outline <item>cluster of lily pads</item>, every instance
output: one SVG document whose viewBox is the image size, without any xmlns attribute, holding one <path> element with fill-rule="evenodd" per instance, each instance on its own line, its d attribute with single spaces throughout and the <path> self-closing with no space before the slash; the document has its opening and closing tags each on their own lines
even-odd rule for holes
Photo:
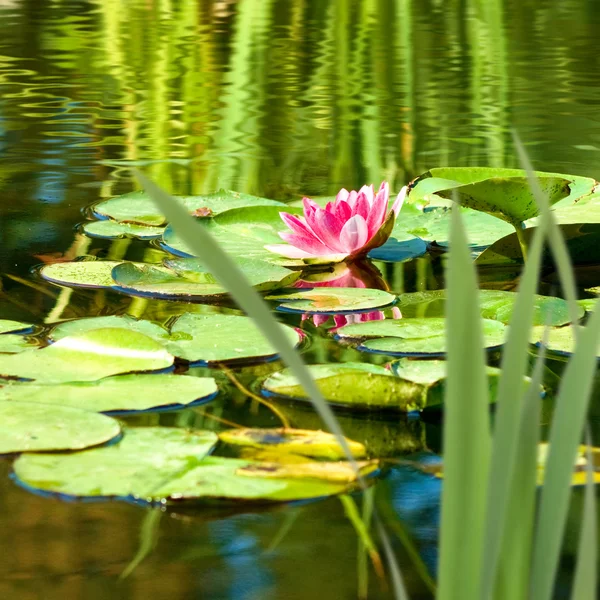
<svg viewBox="0 0 600 600">
<path fill-rule="evenodd" d="M 161 247 L 160 262 L 97 259 L 91 256 L 42 266 L 38 273 L 43 280 L 62 287 L 104 289 L 127 295 L 185 303 L 178 316 L 163 323 L 117 315 L 66 320 L 45 328 L 29 323 L 0 320 L 0 375 L 1 453 L 21 453 L 13 467 L 18 482 L 32 489 L 69 496 L 114 497 L 152 502 L 210 499 L 217 500 L 287 501 L 339 494 L 352 488 L 357 478 L 334 437 L 314 429 L 235 429 L 219 432 L 173 428 L 124 426 L 119 414 L 190 407 L 227 393 L 214 378 L 185 374 L 189 366 L 202 365 L 216 370 L 276 359 L 275 351 L 250 319 L 223 307 L 207 313 L 184 309 L 193 303 L 229 307 L 229 295 L 178 237 L 144 192 L 135 192 L 97 203 L 81 229 L 87 237 L 139 239 Z M 301 327 L 280 326 L 300 351 L 316 335 L 371 355 L 389 357 L 385 367 L 370 360 L 310 365 L 314 377 L 328 402 L 356 413 L 390 411 L 407 413 L 442 408 L 445 376 L 445 290 L 392 294 L 370 260 L 396 263 L 447 249 L 451 202 L 460 200 L 474 259 L 481 267 L 521 265 L 538 214 L 526 178 L 520 170 L 476 168 L 437 168 L 412 181 L 399 217 L 388 211 L 389 239 L 359 263 L 330 257 L 288 258 L 272 251 L 283 228 L 279 213 L 302 215 L 297 205 L 226 191 L 179 199 L 230 254 L 250 281 L 279 312 L 301 314 Z M 596 264 L 600 228 L 600 192 L 594 179 L 539 172 L 539 181 L 548 195 L 576 265 Z M 532 344 L 540 344 L 543 326 L 551 325 L 548 349 L 558 355 L 572 352 L 573 328 L 564 299 L 537 295 Z M 481 312 L 486 349 L 502 348 L 516 295 L 510 291 L 481 289 Z M 302 388 L 287 369 L 279 369 L 257 383 L 263 398 L 292 406 L 307 402 Z M 364 475 L 379 473 L 381 456 L 362 439 L 350 443 Z M 499 371 L 488 367 L 492 402 Z M 334 207 L 332 198 L 316 198 L 317 205 Z M 579 319 L 584 318 L 590 302 L 581 300 Z"/>
</svg>

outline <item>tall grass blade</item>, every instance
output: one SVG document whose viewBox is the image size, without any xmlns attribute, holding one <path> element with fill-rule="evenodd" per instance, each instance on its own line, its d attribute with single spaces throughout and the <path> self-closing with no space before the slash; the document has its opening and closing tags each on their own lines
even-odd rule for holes
<svg viewBox="0 0 600 600">
<path fill-rule="evenodd" d="M 543 379 L 546 346 L 542 346 L 533 371 L 532 380 L 524 397 L 518 396 L 522 402 L 520 420 L 515 442 L 515 452 L 516 458 L 511 479 L 507 484 L 508 502 L 506 510 L 505 526 L 502 533 L 501 550 L 493 596 L 499 600 L 527 600 L 528 596 L 532 544 L 535 518 L 535 504 L 537 485 L 537 460 L 540 429 L 541 405 L 540 386 Z"/>
<path fill-rule="evenodd" d="M 448 374 L 445 402 L 444 429 L 444 480 L 442 492 L 438 600 L 480 600 L 482 556 L 484 542 L 485 490 L 489 466 L 490 444 L 488 405 L 488 385 L 485 373 L 485 357 L 483 349 L 478 290 L 475 269 L 471 259 L 459 210 L 457 205 L 453 208 L 450 239 L 451 247 L 446 277 L 448 290 L 447 315 L 447 334 Z"/>
<path fill-rule="evenodd" d="M 399 568 L 396 561 L 390 541 L 380 521 L 376 518 L 376 524 L 379 535 L 387 561 L 388 567 L 390 572 L 393 589 L 394 597 L 397 600 L 410 600 Z"/>
<path fill-rule="evenodd" d="M 534 309 L 533 299 L 537 288 L 545 231 L 546 219 L 542 217 L 542 221 L 535 232 L 528 260 L 520 282 L 507 340 L 502 353 L 502 374 L 498 390 L 490 469 L 487 485 L 485 540 L 482 573 L 482 585 L 481 598 L 486 599 L 490 597 L 493 589 L 503 533 L 508 524 L 514 527 L 508 511 L 511 497 L 511 487 L 522 429 L 521 420 L 525 414 L 523 408 L 523 383 L 527 370 L 529 359 L 529 339 Z M 524 536 L 529 536 L 530 532 L 521 530 Z"/>
<path fill-rule="evenodd" d="M 356 467 L 352 454 L 338 422 L 332 410 L 324 399 L 303 359 L 283 333 L 281 327 L 260 295 L 248 282 L 240 269 L 222 249 L 207 230 L 193 219 L 177 200 L 155 184 L 139 171 L 134 171 L 137 178 L 184 242 L 197 256 L 201 257 L 207 268 L 224 288 L 229 292 L 236 302 L 254 321 L 285 363 L 292 371 L 304 389 L 327 428 L 335 435 L 351 463 Z"/>
<path fill-rule="evenodd" d="M 586 433 L 587 457 L 586 473 L 587 473 L 584 502 L 583 517 L 581 523 L 581 532 L 578 546 L 577 563 L 571 599 L 576 600 L 595 600 L 597 596 L 596 592 L 598 583 L 597 576 L 597 558 L 598 554 L 596 498 L 593 460 L 591 450 L 591 437 L 589 429 Z"/>
<path fill-rule="evenodd" d="M 581 329 L 573 355 L 565 369 L 559 391 L 551 427 L 549 442 L 550 446 L 545 469 L 545 479 L 541 497 L 534 547 L 531 586 L 531 600 L 550 600 L 557 568 L 571 490 L 571 479 L 586 416 L 595 373 L 597 365 L 596 350 L 600 339 L 600 301 L 597 301 L 594 312 L 586 327 Z"/>
</svg>

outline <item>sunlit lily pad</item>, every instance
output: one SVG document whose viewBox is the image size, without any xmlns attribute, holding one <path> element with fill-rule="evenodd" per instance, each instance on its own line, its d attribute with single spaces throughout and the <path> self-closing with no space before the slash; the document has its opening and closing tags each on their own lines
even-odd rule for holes
<svg viewBox="0 0 600 600">
<path fill-rule="evenodd" d="M 56 384 L 18 383 L 10 382 L 0 388 L 0 401 L 21 402 L 35 402 L 80 408 L 96 412 L 143 411 L 159 408 L 180 408 L 192 403 L 213 398 L 218 390 L 214 379 L 209 377 L 194 377 L 166 374 L 133 374 L 110 377 L 91 382 L 76 382 Z"/>
<path fill-rule="evenodd" d="M 15 473 L 21 483 L 38 490 L 76 497 L 116 497 L 157 502 L 169 500 L 225 499 L 268 502 L 299 500 L 331 495 L 346 491 L 354 476 L 345 463 L 310 463 L 318 466 L 259 463 L 242 460 L 207 456 L 217 439 L 214 433 L 206 431 L 148 427 L 127 430 L 119 444 L 72 454 L 33 454 L 20 457 L 14 464 Z M 377 463 L 361 463 L 364 475 L 377 469 Z"/>
<path fill-rule="evenodd" d="M 300 260 L 284 258 L 266 249 L 265 245 L 283 243 L 278 234 L 286 228 L 279 215 L 282 209 L 276 206 L 259 206 L 233 209 L 220 214 L 211 219 L 202 220 L 203 224 L 216 239 L 224 250 L 232 256 L 259 259 L 285 266 L 301 266 L 305 263 Z M 169 225 L 163 236 L 163 247 L 173 254 L 186 257 L 193 256 L 192 252 L 178 237 Z M 302 210 L 285 207 L 285 211 L 297 214 L 302 214 Z"/>
<path fill-rule="evenodd" d="M 118 222 L 111 219 L 106 220 L 92 221 L 84 223 L 82 227 L 83 232 L 89 237 L 105 239 L 132 238 L 136 238 L 144 240 L 159 238 L 164 233 L 164 228 L 140 225 L 133 223 L 128 223 Z"/>
<path fill-rule="evenodd" d="M 117 290 L 131 294 L 146 296 L 155 298 L 197 300 L 215 299 L 227 297 L 227 291 L 219 284 L 211 273 L 207 272 L 198 259 L 191 258 L 168 260 L 165 265 L 137 265 L 133 263 L 123 263 L 115 267 L 111 273 Z M 237 258 L 237 264 L 251 284 L 261 291 L 269 290 L 290 285 L 299 277 L 299 273 L 261 260 Z"/>
<path fill-rule="evenodd" d="M 236 446 L 240 446 L 271 450 L 282 454 L 289 453 L 305 457 L 320 458 L 331 460 L 341 460 L 346 458 L 344 450 L 338 441 L 335 435 L 319 430 L 310 430 L 278 428 L 241 428 L 223 431 L 218 434 L 222 442 Z M 354 458 L 363 458 L 365 454 L 365 447 L 360 443 L 346 439 Z"/>
<path fill-rule="evenodd" d="M 89 411 L 37 402 L 22 402 L 18 403 L 0 402 L 0 454 L 56 450 L 77 450 L 104 443 L 118 436 L 121 430 L 118 422 L 112 418 Z"/>
<path fill-rule="evenodd" d="M 161 326 L 153 322 L 141 319 L 137 319 L 128 315 L 111 315 L 107 316 L 92 317 L 77 319 L 61 322 L 52 329 L 49 335 L 51 339 L 56 341 L 68 336 L 77 335 L 90 331 L 105 328 L 120 328 L 141 333 L 160 342 L 164 342 L 169 336 L 168 331 Z"/>
<path fill-rule="evenodd" d="M 595 309 L 597 304 L 597 299 L 595 298 L 587 298 L 585 299 L 581 299 L 577 301 L 578 305 L 582 307 L 586 312 L 594 312 Z"/>
<path fill-rule="evenodd" d="M 439 356 L 446 353 L 445 319 L 433 317 L 426 318 L 387 319 L 347 325 L 336 330 L 336 337 L 356 343 L 361 350 L 400 356 Z M 485 348 L 494 348 L 503 344 L 507 327 L 501 322 L 487 319 L 482 319 Z"/>
<path fill-rule="evenodd" d="M 383 367 L 366 363 L 345 362 L 339 363 L 310 365 L 309 368 L 326 400 L 334 404 L 362 410 L 378 410 L 391 408 L 408 412 L 422 409 L 424 405 L 421 389 L 409 381 L 402 380 Z M 308 400 L 302 387 L 288 368 L 271 375 L 263 384 L 264 392 L 287 398 Z"/>
<path fill-rule="evenodd" d="M 16 354 L 35 347 L 35 344 L 23 336 L 15 334 L 2 334 L 0 337 L 0 353 L 9 354 Z"/>
<path fill-rule="evenodd" d="M 8 355 L 0 355 L 0 376 L 20 377 L 46 383 L 59 383 L 71 381 L 92 381 L 113 375 L 137 371 L 147 371 L 164 369 L 170 367 L 175 359 L 166 351 L 163 345 L 140 333 L 120 328 L 103 328 L 64 338 L 46 348 L 27 350 L 18 354 Z"/>
<path fill-rule="evenodd" d="M 575 339 L 573 325 L 563 327 L 549 329 L 546 347 L 550 352 L 565 356 L 569 356 L 573 353 L 575 346 Z M 541 344 L 544 337 L 544 326 L 532 328 L 530 339 L 531 342 L 537 345 Z M 596 356 L 600 358 L 600 343 L 596 351 Z"/>
<path fill-rule="evenodd" d="M 202 460 L 213 448 L 217 440 L 216 434 L 209 431 L 159 427 L 127 428 L 122 439 L 116 444 L 71 454 L 32 454 L 20 457 L 14 464 L 15 473 L 22 483 L 40 490 L 74 496 L 139 498 L 143 500 L 162 500 L 164 496 L 155 492 L 170 480 L 177 479 L 184 473 L 200 464 Z M 14 406 L 18 408 L 21 404 L 0 403 L 0 409 L 4 406 Z M 95 413 L 85 413 L 94 417 L 109 418 Z"/>
<path fill-rule="evenodd" d="M 275 351 L 263 335 L 259 327 L 249 317 L 221 314 L 200 314 L 186 313 L 177 319 L 171 328 L 172 339 L 167 345 L 167 349 L 176 356 L 195 363 L 214 363 L 241 360 L 262 360 L 276 357 Z M 294 328 L 282 325 L 283 330 L 291 343 L 298 344 L 302 338 Z"/>
<path fill-rule="evenodd" d="M 113 268 L 123 261 L 100 261 L 90 260 L 88 261 L 60 262 L 47 265 L 40 270 L 40 274 L 45 280 L 58 285 L 73 287 L 94 288 L 109 288 L 113 286 L 114 282 L 111 275 Z"/>
<path fill-rule="evenodd" d="M 0 334 L 13 333 L 20 333 L 31 329 L 32 325 L 31 324 L 19 321 L 3 319 L 0 319 Z"/>
<path fill-rule="evenodd" d="M 268 296 L 267 299 L 279 302 L 278 310 L 308 314 L 334 314 L 358 311 L 367 311 L 392 305 L 396 301 L 396 296 L 382 290 L 363 288 L 320 287 L 312 289 L 301 289 L 297 291 Z"/>
<path fill-rule="evenodd" d="M 165 224 L 165 218 L 157 209 L 156 205 L 149 195 L 142 191 L 136 191 L 101 202 L 92 207 L 96 214 L 103 217 L 108 217 L 116 221 L 146 225 L 157 226 Z M 275 206 L 286 207 L 283 203 L 276 201 L 228 190 L 222 189 L 214 193 L 197 196 L 176 196 L 192 215 L 203 217 L 210 217 L 231 209 L 243 207 Z"/>
<path fill-rule="evenodd" d="M 444 315 L 447 295 L 446 290 L 428 291 L 403 294 L 399 296 L 398 305 L 404 317 L 438 317 Z M 505 324 L 509 324 L 517 294 L 514 292 L 498 290 L 479 290 L 481 317 L 496 320 Z M 547 324 L 551 326 L 558 326 L 566 324 L 570 321 L 567 302 L 561 298 L 536 295 L 534 303 L 533 325 L 540 325 Z M 584 313 L 583 308 L 578 317 L 582 317 Z"/>
</svg>

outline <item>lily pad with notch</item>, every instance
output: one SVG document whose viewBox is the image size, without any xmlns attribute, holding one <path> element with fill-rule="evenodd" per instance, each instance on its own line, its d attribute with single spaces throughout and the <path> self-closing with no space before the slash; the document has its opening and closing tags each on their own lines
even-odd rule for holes
<svg viewBox="0 0 600 600">
<path fill-rule="evenodd" d="M 113 375 L 138 371 L 148 371 L 163 370 L 172 366 L 175 358 L 165 349 L 164 345 L 138 332 L 120 328 L 103 328 L 66 337 L 45 348 L 28 350 L 13 355 L 0 355 L 0 377 L 15 377 L 47 383 L 60 383 L 72 381 L 93 381 Z"/>
<path fill-rule="evenodd" d="M 160 238 L 164 231 L 164 227 L 156 227 L 134 223 L 120 222 L 110 219 L 85 222 L 82 224 L 81 229 L 86 236 L 94 238 L 106 239 L 135 238 L 143 240 L 148 240 Z"/>
<path fill-rule="evenodd" d="M 56 384 L 47 384 L 8 382 L 0 388 L 0 403 L 7 402 L 15 403 L 34 402 L 84 409 L 90 411 L 106 413 L 144 411 L 163 409 L 184 408 L 189 405 L 212 400 L 219 391 L 213 378 L 166 374 L 130 374 L 110 377 L 90 382 L 71 382 Z"/>
<path fill-rule="evenodd" d="M 259 327 L 249 317 L 225 314 L 202 314 L 186 313 L 178 318 L 171 327 L 171 339 L 167 344 L 167 349 L 176 356 L 192 363 L 206 364 L 225 363 L 241 361 L 262 361 L 276 358 L 276 352 L 262 333 Z M 302 339 L 301 334 L 293 328 L 281 324 L 283 331 L 292 344 L 298 345 Z"/>
<path fill-rule="evenodd" d="M 396 296 L 382 290 L 366 288 L 319 287 L 310 289 L 306 288 L 295 291 L 268 296 L 267 299 L 279 302 L 278 310 L 288 312 L 307 314 L 337 314 L 370 311 L 391 306 L 396 300 Z"/>
<path fill-rule="evenodd" d="M 416 318 L 389 319 L 346 325 L 336 330 L 336 338 L 349 342 L 357 346 L 359 350 L 395 356 L 429 357 L 431 358 L 443 356 L 446 352 L 445 319 L 440 317 Z M 488 319 L 482 319 L 484 348 L 488 349 L 500 347 L 504 343 L 506 332 L 506 326 L 501 322 Z"/>
<path fill-rule="evenodd" d="M 80 409 L 38 402 L 0 402 L 0 454 L 28 452 L 78 450 L 105 443 L 120 435 L 121 429 L 118 421 L 107 416 Z"/>
</svg>

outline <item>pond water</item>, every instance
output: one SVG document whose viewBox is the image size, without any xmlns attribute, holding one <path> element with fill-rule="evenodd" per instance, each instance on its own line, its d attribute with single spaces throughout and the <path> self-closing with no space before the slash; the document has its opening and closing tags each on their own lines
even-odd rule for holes
<svg viewBox="0 0 600 600">
<path fill-rule="evenodd" d="M 284 201 L 330 194 L 387 179 L 395 190 L 435 165 L 517 167 L 510 129 L 517 128 L 537 169 L 600 178 L 600 56 L 596 48 L 600 16 L 594 0 L 536 1 L 428 1 L 205 0 L 0 0 L 0 143 L 1 273 L 0 318 L 47 324 L 75 317 L 128 314 L 161 322 L 192 309 L 186 304 L 133 298 L 103 290 L 68 290 L 49 285 L 30 269 L 40 264 L 87 255 L 111 259 L 144 260 L 149 244 L 125 239 L 110 241 L 86 238 L 74 227 L 85 219 L 81 211 L 92 203 L 137 189 L 129 168 L 136 165 L 167 190 L 182 195 L 209 193 L 221 187 Z M 356 598 L 362 566 L 356 534 L 339 499 L 239 513 L 214 509 L 159 512 L 120 502 L 70 502 L 34 495 L 9 480 L 11 460 L 2 461 L 0 523 L 7 549 L 0 571 L 0 597 L 22 600 L 66 598 L 244 599 Z M 390 530 L 411 598 L 431 598 L 425 571 L 435 572 L 440 482 L 417 471 L 398 466 L 376 488 L 382 503 L 399 517 Z M 224 421 L 249 426 L 279 426 L 278 416 L 239 391 L 232 391 L 197 409 L 123 417 L 132 424 L 197 427 L 218 430 Z M 440 449 L 440 421 L 393 416 L 355 419 L 344 415 L 348 436 L 385 430 L 388 457 Z M 401 265 L 376 263 L 394 293 L 443 288 L 441 257 L 430 254 Z M 339 347 L 316 334 L 305 355 L 310 362 L 362 360 L 383 364 L 386 360 Z M 369 565 L 369 598 L 390 598 L 390 590 Z M 577 510 L 573 511 L 563 566 L 568 572 L 577 532 Z M 290 417 L 296 426 L 318 426 L 309 410 L 295 408 Z M 148 538 L 153 545 L 147 557 L 125 577 L 120 577 Z M 271 363 L 241 372 L 247 383 L 280 365 Z M 512 289 L 512 283 L 491 275 L 482 281 L 489 288 Z M 299 326 L 299 315 L 282 315 L 284 322 Z M 541 289 L 553 291 L 551 277 Z"/>
</svg>

